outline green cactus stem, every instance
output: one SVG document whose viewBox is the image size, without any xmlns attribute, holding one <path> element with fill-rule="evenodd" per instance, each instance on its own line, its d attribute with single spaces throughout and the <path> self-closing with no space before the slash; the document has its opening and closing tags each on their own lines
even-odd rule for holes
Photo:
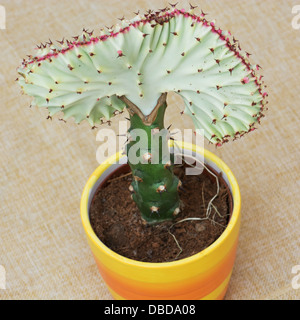
<svg viewBox="0 0 300 320">
<path fill-rule="evenodd" d="M 124 97 L 122 99 L 126 104 L 130 114 L 130 125 L 129 132 L 130 141 L 127 145 L 127 150 L 128 162 L 132 170 L 133 177 L 133 181 L 130 188 L 133 200 L 135 201 L 141 213 L 143 219 L 150 224 L 173 219 L 179 212 L 179 201 L 178 189 L 181 183 L 177 177 L 173 174 L 174 158 L 169 152 L 168 143 L 168 130 L 164 128 L 164 117 L 167 106 L 166 99 L 166 94 L 163 94 L 159 100 L 157 105 L 152 114 L 147 117 L 141 116 L 137 108 L 134 104 Z M 140 131 L 143 135 L 137 135 Z M 140 141 L 136 141 L 138 136 Z"/>
</svg>

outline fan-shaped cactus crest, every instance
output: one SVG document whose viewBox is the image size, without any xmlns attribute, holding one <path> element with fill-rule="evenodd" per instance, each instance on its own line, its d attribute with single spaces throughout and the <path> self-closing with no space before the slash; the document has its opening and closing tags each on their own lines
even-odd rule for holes
<svg viewBox="0 0 300 320">
<path fill-rule="evenodd" d="M 131 21 L 123 20 L 120 25 L 104 30 L 97 36 L 87 30 L 80 36 L 54 43 L 51 41 L 39 46 L 35 56 L 30 56 L 18 70 L 20 75 L 19 82 L 25 92 L 34 97 L 34 104 L 48 109 L 51 116 L 62 110 L 65 119 L 73 117 L 77 123 L 87 119 L 92 126 L 101 122 L 102 118 L 110 119 L 116 111 L 122 111 L 126 104 L 118 98 L 124 96 L 140 109 L 145 118 L 150 115 L 162 93 L 173 91 L 179 94 L 183 99 L 186 107 L 185 112 L 193 118 L 196 128 L 204 129 L 207 140 L 217 144 L 227 141 L 229 137 L 235 138 L 251 130 L 263 115 L 266 94 L 263 90 L 262 77 L 257 75 L 260 66 L 250 64 L 247 53 L 242 53 L 238 43 L 231 34 L 216 27 L 215 23 L 207 21 L 204 14 L 198 16 L 184 10 L 172 9 L 165 9 L 158 12 L 149 12 L 143 16 L 138 15 Z"/>
<path fill-rule="evenodd" d="M 259 66 L 250 63 L 248 53 L 242 51 L 238 42 L 229 32 L 223 31 L 212 22 L 207 21 L 205 14 L 195 15 L 193 11 L 179 10 L 174 7 L 154 12 L 150 10 L 143 16 L 137 14 L 133 20 L 127 21 L 122 18 L 120 24 L 110 28 L 102 29 L 99 35 L 84 29 L 83 34 L 72 39 L 46 43 L 39 46 L 36 54 L 23 61 L 18 70 L 20 76 L 18 80 L 24 92 L 34 97 L 33 105 L 48 108 L 50 117 L 57 113 L 63 112 L 65 120 L 73 116 L 77 124 L 86 119 L 92 126 L 109 119 L 127 106 L 132 117 L 137 116 L 145 126 L 151 126 L 157 119 L 159 106 L 165 106 L 165 101 L 158 102 L 169 92 L 175 92 L 181 96 L 185 105 L 185 114 L 191 116 L 197 129 L 204 129 L 205 136 L 210 142 L 220 146 L 231 138 L 235 139 L 255 129 L 255 124 L 260 122 L 266 102 L 267 93 L 263 91 L 262 76 L 258 76 Z M 158 212 L 159 205 L 154 201 L 150 207 Z M 175 187 L 174 181 L 168 184 Z M 137 126 L 139 121 L 133 121 Z"/>
</svg>

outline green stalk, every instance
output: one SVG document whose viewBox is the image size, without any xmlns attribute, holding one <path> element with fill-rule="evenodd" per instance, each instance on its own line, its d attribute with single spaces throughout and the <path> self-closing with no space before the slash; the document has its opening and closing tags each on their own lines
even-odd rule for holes
<svg viewBox="0 0 300 320">
<path fill-rule="evenodd" d="M 173 174 L 174 161 L 174 157 L 170 154 L 168 146 L 168 131 L 164 127 L 164 118 L 167 105 L 165 100 L 159 107 L 153 121 L 146 124 L 140 116 L 136 113 L 131 113 L 130 122 L 129 137 L 130 141 L 127 146 L 127 150 L 128 162 L 132 170 L 133 180 L 131 188 L 133 201 L 135 201 L 141 213 L 142 217 L 147 223 L 152 224 L 173 219 L 175 215 L 179 213 L 179 201 L 178 187 L 180 183 L 179 179 Z"/>
</svg>

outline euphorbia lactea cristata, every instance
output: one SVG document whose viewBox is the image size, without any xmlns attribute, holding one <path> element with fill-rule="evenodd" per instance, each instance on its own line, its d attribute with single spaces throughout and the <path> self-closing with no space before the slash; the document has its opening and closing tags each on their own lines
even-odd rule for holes
<svg viewBox="0 0 300 320">
<path fill-rule="evenodd" d="M 73 116 L 77 124 L 86 119 L 93 127 L 104 119 L 109 120 L 125 108 L 129 111 L 131 123 L 129 133 L 135 129 L 144 129 L 146 134 L 145 148 L 140 150 L 144 163 L 133 164 L 129 162 L 134 177 L 131 190 L 143 217 L 148 223 L 172 219 L 174 214 L 178 214 L 180 205 L 178 192 L 179 180 L 173 173 L 173 160 L 165 161 L 161 156 L 157 164 L 152 164 L 151 136 L 154 131 L 164 130 L 164 115 L 167 107 L 166 100 L 168 92 L 174 92 L 181 96 L 185 105 L 184 113 L 192 117 L 196 128 L 204 130 L 205 136 L 210 142 L 220 146 L 231 138 L 235 139 L 255 129 L 255 124 L 260 122 L 265 107 L 267 94 L 263 90 L 262 77 L 258 75 L 259 65 L 252 65 L 249 61 L 249 54 L 241 50 L 239 42 L 229 32 L 223 31 L 207 20 L 203 12 L 199 15 L 194 14 L 193 7 L 189 12 L 172 7 L 154 12 L 150 10 L 143 16 L 138 15 L 131 21 L 122 20 L 119 25 L 101 31 L 100 35 L 84 30 L 82 35 L 55 43 L 51 41 L 40 45 L 35 55 L 24 61 L 18 71 L 20 75 L 18 80 L 24 92 L 34 97 L 33 104 L 49 109 L 49 118 L 59 112 L 63 112 L 65 120 Z M 167 136 L 160 141 L 159 148 L 168 145 Z M 135 142 L 130 139 L 127 150 L 129 153 Z"/>
</svg>

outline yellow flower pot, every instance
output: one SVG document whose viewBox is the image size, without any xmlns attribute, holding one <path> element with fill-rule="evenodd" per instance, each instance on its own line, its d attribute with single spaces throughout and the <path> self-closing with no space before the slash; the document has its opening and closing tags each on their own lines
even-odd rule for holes
<svg viewBox="0 0 300 320">
<path fill-rule="evenodd" d="M 181 143 L 181 147 L 194 153 L 204 155 L 205 163 L 218 172 L 222 172 L 232 194 L 233 202 L 233 212 L 228 225 L 221 236 L 210 246 L 198 254 L 175 262 L 157 263 L 140 262 L 126 258 L 114 252 L 107 247 L 98 239 L 91 226 L 89 218 L 89 208 L 92 198 L 101 182 L 111 174 L 121 164 L 110 164 L 114 162 L 123 162 L 127 159 L 120 152 L 107 161 L 100 165 L 90 177 L 83 191 L 81 202 L 81 217 L 88 241 L 99 270 L 111 293 L 115 299 L 142 300 L 189 300 L 208 299 L 212 300 L 224 298 L 231 276 L 235 258 L 239 234 L 241 201 L 238 183 L 228 166 L 220 159 L 212 153 L 192 144 Z"/>
</svg>

